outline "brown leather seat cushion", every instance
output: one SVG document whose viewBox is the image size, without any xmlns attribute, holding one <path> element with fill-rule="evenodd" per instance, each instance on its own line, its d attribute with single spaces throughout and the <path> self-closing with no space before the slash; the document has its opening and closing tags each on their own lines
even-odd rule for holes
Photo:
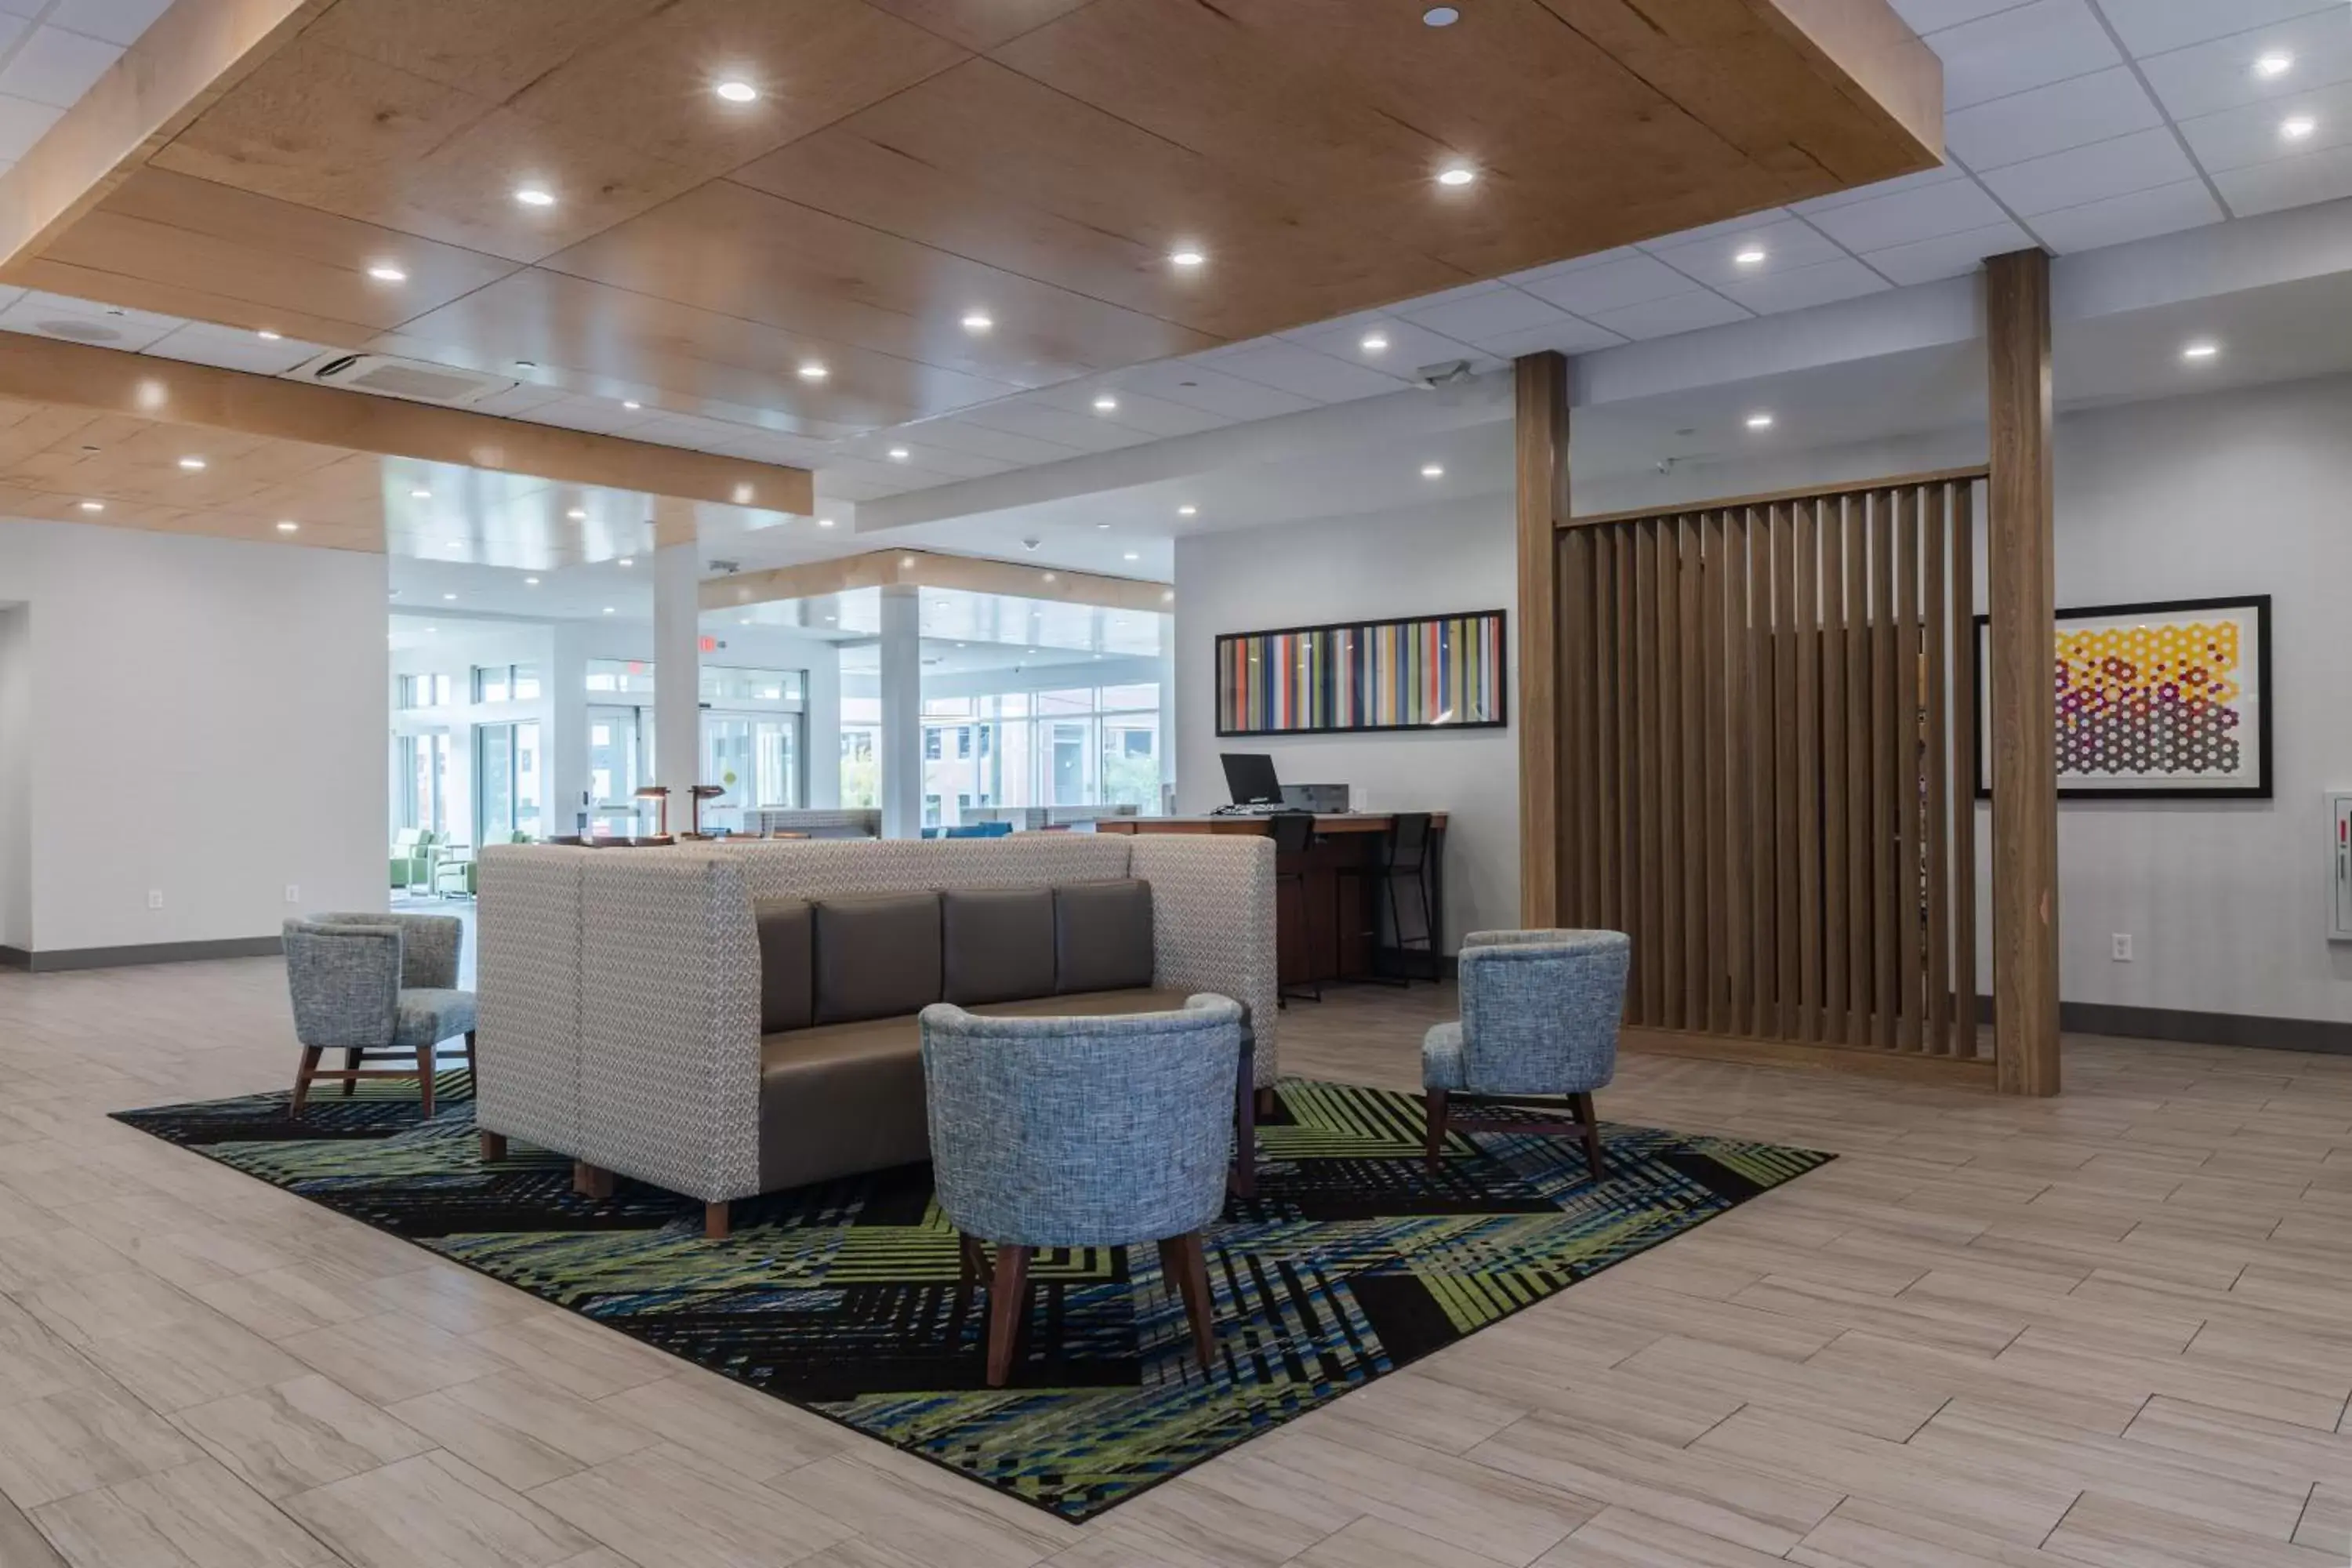
<svg viewBox="0 0 2352 1568">
<path fill-rule="evenodd" d="M 1154 974 L 1153 921 L 1150 884 L 1139 879 L 1063 885 L 1055 888 L 1055 991 L 1064 994 L 1149 988 Z"/>
<path fill-rule="evenodd" d="M 915 1014 L 942 997 L 940 895 L 929 891 L 820 901 L 814 903 L 814 1020 L 821 1026 Z"/>
<path fill-rule="evenodd" d="M 928 1129 L 918 1017 L 909 1015 L 763 1036 L 760 1101 L 760 1168 L 761 1187 L 770 1191 L 929 1159 Z"/>
<path fill-rule="evenodd" d="M 814 1020 L 813 919 L 810 905 L 795 899 L 755 901 L 754 910 L 761 964 L 761 1032 L 764 1034 L 809 1027 Z"/>
<path fill-rule="evenodd" d="M 963 1006 L 1051 994 L 1055 989 L 1055 900 L 1051 887 L 949 891 L 940 894 L 944 1000 Z"/>
</svg>

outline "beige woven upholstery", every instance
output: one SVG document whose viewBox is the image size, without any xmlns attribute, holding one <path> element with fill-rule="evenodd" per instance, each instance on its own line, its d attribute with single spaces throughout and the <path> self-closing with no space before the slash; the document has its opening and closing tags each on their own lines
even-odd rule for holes
<svg viewBox="0 0 2352 1568">
<path fill-rule="evenodd" d="M 633 849 L 500 845 L 480 852 L 479 1126 L 697 1198 L 718 1203 L 759 1193 L 760 961 L 751 902 L 929 889 L 1027 887 L 1139 877 L 1152 886 L 1156 987 L 1229 995 L 1246 1006 L 1255 1030 L 1256 1081 L 1269 1085 L 1279 1075 L 1272 840 L 1256 837 L 1053 834 L 991 839 L 763 841 Z"/>
</svg>

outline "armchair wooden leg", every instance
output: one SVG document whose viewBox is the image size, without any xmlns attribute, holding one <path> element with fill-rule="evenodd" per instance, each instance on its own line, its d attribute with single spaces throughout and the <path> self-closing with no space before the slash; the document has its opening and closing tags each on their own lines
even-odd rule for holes
<svg viewBox="0 0 2352 1568">
<path fill-rule="evenodd" d="M 358 1070 L 365 1060 L 365 1052 L 360 1048 L 345 1048 L 343 1068 L 347 1073 Z M 356 1079 L 346 1077 L 341 1080 L 341 1094 L 343 1098 L 351 1098 L 355 1091 Z"/>
<path fill-rule="evenodd" d="M 1589 1091 L 1570 1095 L 1570 1105 L 1583 1127 L 1582 1136 L 1590 1173 L 1597 1181 L 1606 1178 L 1606 1167 L 1592 1096 Z"/>
<path fill-rule="evenodd" d="M 435 1045 L 425 1044 L 417 1047 L 416 1056 L 422 1118 L 429 1121 L 435 1114 L 435 1079 L 436 1064 Z"/>
<path fill-rule="evenodd" d="M 506 1135 L 483 1130 L 479 1134 L 480 1145 L 480 1159 L 486 1163 L 502 1162 L 508 1158 L 508 1141 Z"/>
<path fill-rule="evenodd" d="M 465 1035 L 466 1066 L 470 1076 L 477 1072 L 476 1060 L 476 1030 L 468 1029 Z"/>
<path fill-rule="evenodd" d="M 1443 1089 L 1430 1089 L 1425 1091 L 1427 1128 L 1425 1149 L 1425 1164 L 1432 1173 L 1439 1169 L 1447 1128 L 1449 1092 Z"/>
<path fill-rule="evenodd" d="M 316 1072 L 322 1054 L 320 1047 L 306 1047 L 302 1050 L 290 1105 L 290 1114 L 299 1117 L 305 1109 L 313 1076 Z"/>
<path fill-rule="evenodd" d="M 1276 1088 L 1265 1087 L 1255 1089 L 1255 1115 L 1260 1121 L 1273 1116 L 1277 1109 L 1277 1099 Z"/>
<path fill-rule="evenodd" d="M 1030 1247 L 1008 1243 L 998 1245 L 989 1292 L 989 1328 L 986 1356 L 986 1381 L 990 1387 L 1003 1387 L 1008 1381 L 1018 1338 L 1025 1315 Z"/>
<path fill-rule="evenodd" d="M 575 1160 L 572 1184 L 575 1194 L 598 1200 L 608 1199 L 614 1194 L 614 1173 L 583 1161 Z"/>
<path fill-rule="evenodd" d="M 731 1207 L 730 1202 L 705 1203 L 705 1240 L 720 1241 L 728 1239 L 731 1232 Z"/>
<path fill-rule="evenodd" d="M 1213 1372 L 1217 1354 L 1213 1326 L 1213 1298 L 1208 1278 L 1202 1236 L 1198 1231 L 1160 1241 L 1159 1246 L 1164 1276 L 1176 1283 L 1183 1302 L 1192 1335 L 1196 1355 L 1205 1373 Z"/>
</svg>

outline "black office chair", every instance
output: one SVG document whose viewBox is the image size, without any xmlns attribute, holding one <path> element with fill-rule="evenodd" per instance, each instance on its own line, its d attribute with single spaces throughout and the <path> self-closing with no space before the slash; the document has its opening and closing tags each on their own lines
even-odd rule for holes
<svg viewBox="0 0 2352 1568">
<path fill-rule="evenodd" d="M 1281 884 L 1294 881 L 1298 889 L 1295 906 L 1300 924 L 1300 951 L 1307 954 L 1310 968 L 1312 960 L 1307 927 L 1307 879 L 1303 869 L 1282 870 L 1282 861 L 1304 856 L 1312 846 L 1316 818 L 1312 813 L 1286 811 L 1269 815 L 1270 829 L 1277 858 L 1277 911 Z M 1293 996 L 1319 1003 L 1322 999 L 1319 982 L 1308 982 L 1310 989 L 1296 990 L 1277 985 L 1277 1008 L 1285 1007 Z"/>
<path fill-rule="evenodd" d="M 1431 980 L 1438 979 L 1427 871 L 1433 816 L 1428 813 L 1398 813 L 1393 815 L 1381 878 L 1386 885 L 1394 945 L 1400 951 L 1417 945 L 1429 954 Z M 1397 885 L 1400 878 L 1410 877 L 1419 913 L 1418 935 L 1407 936 L 1402 919 L 1402 906 Z M 1400 977 L 1409 986 L 1412 976 Z"/>
</svg>

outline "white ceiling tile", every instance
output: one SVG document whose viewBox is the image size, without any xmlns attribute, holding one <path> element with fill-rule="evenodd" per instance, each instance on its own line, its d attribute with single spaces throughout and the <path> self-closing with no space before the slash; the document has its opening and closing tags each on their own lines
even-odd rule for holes
<svg viewBox="0 0 2352 1568">
<path fill-rule="evenodd" d="M 1749 318 L 1749 311 L 1712 290 L 1696 289 L 1691 292 L 1607 312 L 1593 318 L 1602 327 L 1629 338 L 1639 339 L 1660 337 Z"/>
<path fill-rule="evenodd" d="M 1029 436 L 994 429 L 959 418 L 931 420 L 901 434 L 910 438 L 919 436 L 927 447 L 939 447 L 1018 464 L 1055 463 L 1081 454 L 1081 448 Z"/>
<path fill-rule="evenodd" d="M 1965 177 L 1964 170 L 1947 163 L 1915 174 L 1856 187 L 1794 204 L 1791 210 L 1799 215 L 1809 216 Z"/>
<path fill-rule="evenodd" d="M 2187 119 L 2252 103 L 2281 99 L 2352 79 L 2352 21 L 2340 3 L 2326 11 L 2155 56 L 2141 62 L 2141 68 L 2167 110 L 2177 119 Z M 2252 62 L 2271 52 L 2292 57 L 2291 69 L 2274 78 L 2256 75 Z"/>
<path fill-rule="evenodd" d="M 113 307 L 75 298 L 29 290 L 0 311 L 0 329 L 91 343 L 120 350 L 134 351 L 146 347 L 184 324 L 179 318 Z M 53 325 L 66 327 L 65 331 L 47 330 Z"/>
<path fill-rule="evenodd" d="M 0 155 L 13 162 L 25 156 L 63 113 L 62 110 L 23 98 L 0 95 Z"/>
<path fill-rule="evenodd" d="M 1574 271 L 1612 263 L 1642 254 L 1637 247 L 1624 247 L 1570 258 L 1507 276 L 1501 280 L 1524 289 L 1529 283 L 1545 280 Z"/>
<path fill-rule="evenodd" d="M 2352 195 L 2352 146 L 2336 146 L 2305 155 L 2216 173 L 2213 178 L 2235 215 L 2244 216 Z"/>
<path fill-rule="evenodd" d="M 1658 258 L 1696 280 L 1718 288 L 1769 273 L 1808 267 L 1841 257 L 1840 248 L 1810 223 L 1791 217 L 1775 223 L 1727 228 L 1700 240 L 1672 244 L 1657 243 L 1649 247 Z M 1750 247 L 1765 251 L 1765 260 L 1752 267 L 1741 267 L 1734 258 Z"/>
<path fill-rule="evenodd" d="M 2341 0 L 2099 0 L 2117 36 L 2136 57 L 2145 57 L 2315 12 L 2331 11 L 2340 16 L 2345 9 Z"/>
<path fill-rule="evenodd" d="M 540 407 L 562 400 L 568 395 L 560 390 L 531 384 L 520 384 L 488 395 L 467 406 L 474 411 L 503 416 L 520 417 Z"/>
<path fill-rule="evenodd" d="M 326 351 L 323 346 L 287 339 L 265 340 L 249 331 L 205 322 L 189 322 L 151 342 L 143 352 L 172 359 L 262 374 L 279 374 Z"/>
<path fill-rule="evenodd" d="M 1404 320 L 1374 314 L 1284 335 L 1302 347 L 1398 377 L 1410 378 L 1419 367 L 1465 359 L 1475 361 L 1485 358 L 1477 347 Z M 1376 351 L 1362 347 L 1367 333 L 1376 333 L 1388 346 Z"/>
<path fill-rule="evenodd" d="M 2013 222 L 2005 219 L 1998 224 L 1868 252 L 1863 258 L 1898 285 L 1906 286 L 1972 272 L 1983 257 L 2034 247 L 2033 238 Z"/>
<path fill-rule="evenodd" d="M 1008 398 L 966 412 L 961 417 L 967 423 L 1051 441 L 1089 451 L 1106 451 L 1141 443 L 1150 437 L 1091 414 L 1080 415 L 1019 398 Z M 937 467 L 964 461 L 964 454 L 936 453 Z M 932 461 L 921 455 L 922 443 L 910 432 L 903 444 L 918 450 L 918 463 Z"/>
<path fill-rule="evenodd" d="M 673 417 L 653 409 L 628 410 L 614 400 L 569 395 L 534 405 L 523 417 L 527 422 L 607 435 L 629 434 L 632 437 L 659 440 L 659 437 L 638 437 L 636 432 L 666 423 Z"/>
<path fill-rule="evenodd" d="M 1396 312 L 1406 319 L 1440 334 L 1469 342 L 1549 324 L 1558 315 L 1558 309 L 1545 300 L 1507 285 L 1500 284 L 1475 293 L 1456 290 L 1454 298 L 1434 304 L 1412 302 Z"/>
<path fill-rule="evenodd" d="M 1928 42 L 1944 61 L 1947 110 L 1956 110 L 2116 65 L 2120 58 L 2112 38 L 2090 9 L 2088 0 L 2034 0 L 2028 4 L 1936 33 Z"/>
<path fill-rule="evenodd" d="M 1725 286 L 1723 291 L 1742 305 L 1760 314 L 1798 310 L 1886 289 L 1891 285 L 1865 264 L 1841 254 L 1837 258 L 1801 268 L 1767 274 Z"/>
<path fill-rule="evenodd" d="M 1910 189 L 1813 215 L 1811 220 L 1838 243 L 1857 253 L 1955 234 L 2004 221 L 2008 216 L 1975 181 L 1963 178 Z"/>
<path fill-rule="evenodd" d="M 2202 179 L 2193 178 L 2099 201 L 2036 215 L 2032 220 L 2037 233 L 2057 252 L 2069 253 L 2144 238 L 2222 220 L 2225 216 Z"/>
<path fill-rule="evenodd" d="M 1395 376 L 1276 341 L 1264 341 L 1212 352 L 1202 358 L 1225 373 L 1323 403 L 1334 403 L 1400 390 L 1402 382 Z"/>
<path fill-rule="evenodd" d="M 2036 214 L 2196 177 L 2197 171 L 2170 128 L 2164 126 L 2007 166 L 1980 175 L 1982 183 L 2021 216 L 2030 218 Z"/>
<path fill-rule="evenodd" d="M 1600 266 L 1547 279 L 1531 280 L 1523 287 L 1563 310 L 1582 314 L 1629 307 L 1689 291 L 1690 279 L 1654 257 L 1635 252 Z"/>
<path fill-rule="evenodd" d="M 1318 406 L 1318 401 L 1223 373 L 1194 357 L 1158 362 L 1122 372 L 1122 384 L 1145 394 L 1240 421 L 1268 417 Z"/>
<path fill-rule="evenodd" d="M 172 0 L 59 0 L 45 19 L 53 25 L 122 46 L 135 42 L 169 6 Z"/>
<path fill-rule="evenodd" d="M 1491 353 L 1504 359 L 1514 359 L 1532 353 L 1553 351 L 1570 354 L 1587 353 L 1624 342 L 1625 337 L 1570 316 L 1563 316 L 1558 323 L 1541 327 L 1507 338 L 1490 340 L 1486 346 Z"/>
<path fill-rule="evenodd" d="M 1947 146 L 1977 173 L 2160 125 L 2163 117 L 2129 66 L 2118 66 L 2084 77 L 2018 94 L 1948 115 L 1946 124 Z"/>
<path fill-rule="evenodd" d="M 43 24 L 24 39 L 0 74 L 0 92 L 61 108 L 71 107 L 121 54 L 121 46 Z"/>
<path fill-rule="evenodd" d="M 1895 9 L 1915 32 L 1924 35 L 2017 6 L 2024 0 L 1893 0 Z"/>
<path fill-rule="evenodd" d="M 2200 162 L 2210 172 L 2299 156 L 2352 141 L 2352 81 L 2182 121 L 2180 130 Z M 2291 142 L 2281 134 L 2281 123 L 2292 116 L 2308 116 L 2315 124 L 2311 135 Z"/>
<path fill-rule="evenodd" d="M 1114 376 L 1069 382 L 1032 394 L 1027 401 L 1093 419 L 1105 420 L 1154 439 L 1196 433 L 1229 425 L 1232 421 L 1202 410 L 1154 398 L 1124 385 L 1121 377 Z M 1107 413 L 1093 408 L 1093 400 L 1107 394 L 1116 399 L 1117 408 Z"/>
<path fill-rule="evenodd" d="M 29 17 L 0 11 L 0 58 L 5 58 L 7 51 L 30 31 L 33 24 Z"/>
<path fill-rule="evenodd" d="M 1733 236 L 1746 229 L 1759 227 L 1784 220 L 1791 216 L 1787 208 L 1773 207 L 1742 216 L 1673 233 L 1643 243 L 1643 247 L 1653 251 L 1686 243 Z"/>
</svg>

